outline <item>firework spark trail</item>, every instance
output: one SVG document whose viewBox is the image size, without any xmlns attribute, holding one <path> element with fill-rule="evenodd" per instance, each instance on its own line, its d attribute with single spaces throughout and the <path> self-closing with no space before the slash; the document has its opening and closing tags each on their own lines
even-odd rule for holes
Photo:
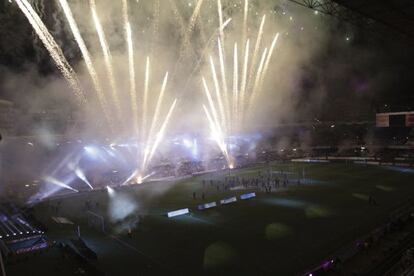
<svg viewBox="0 0 414 276">
<path fill-rule="evenodd" d="M 235 43 L 234 46 L 234 52 L 233 63 L 234 61 L 233 68 L 233 112 L 234 120 L 231 121 L 233 121 L 235 126 L 234 126 L 233 130 L 236 131 L 238 127 L 239 110 L 238 95 L 238 68 L 238 60 L 237 43 Z"/>
<path fill-rule="evenodd" d="M 189 51 L 188 51 L 190 43 L 190 37 L 194 29 L 196 22 L 201 10 L 202 5 L 204 0 L 198 0 L 198 1 L 190 18 L 188 26 L 184 33 L 183 40 L 180 49 L 179 56 L 176 63 L 174 68 L 174 72 L 176 72 L 178 67 L 180 67 L 184 57 Z"/>
<path fill-rule="evenodd" d="M 230 123 L 232 121 L 231 110 L 227 83 L 225 67 L 224 55 L 224 51 L 219 38 L 218 40 L 218 47 L 220 66 L 221 80 L 222 84 L 223 94 L 224 99 L 225 109 L 227 112 L 226 116 L 227 114 L 228 122 L 229 124 L 227 128 L 229 129 L 231 128 Z"/>
<path fill-rule="evenodd" d="M 221 28 L 224 30 L 226 26 L 230 23 L 232 19 L 230 18 L 226 20 L 221 27 L 217 28 L 216 31 L 212 34 L 202 51 L 200 57 L 197 61 L 192 71 L 187 79 L 183 89 L 184 92 L 186 90 L 189 83 L 195 73 L 198 69 L 202 63 L 203 59 L 210 49 L 210 45 L 212 42 L 216 37 L 218 33 L 220 28 Z"/>
<path fill-rule="evenodd" d="M 249 103 L 249 108 L 251 109 L 257 97 L 257 91 L 261 78 L 263 70 L 264 63 L 268 49 L 266 48 L 265 48 L 262 55 L 257 71 L 253 87 L 250 97 Z"/>
<path fill-rule="evenodd" d="M 118 95 L 117 88 L 114 75 L 112 63 L 112 57 L 109 48 L 102 25 L 101 25 L 99 17 L 97 13 L 96 8 L 95 0 L 90 0 L 90 8 L 91 8 L 94 25 L 99 38 L 100 44 L 103 52 L 105 64 L 106 69 L 112 91 L 112 95 L 118 115 L 119 120 L 121 117 L 121 107 Z"/>
<path fill-rule="evenodd" d="M 257 100 L 258 94 L 259 94 L 268 70 L 269 65 L 271 60 L 271 57 L 277 42 L 278 41 L 279 33 L 277 33 L 274 38 L 271 44 L 270 49 L 267 54 L 266 58 L 264 59 L 263 55 L 262 58 L 265 62 L 261 61 L 261 66 L 259 65 L 258 73 L 256 79 L 253 89 L 250 101 L 248 102 L 251 104 L 250 108 L 251 110 L 254 106 L 256 98 Z M 264 56 L 267 53 L 263 53 Z"/>
<path fill-rule="evenodd" d="M 37 13 L 33 8 L 28 1 L 24 0 L 16 1 L 19 7 L 24 14 L 35 31 L 38 35 L 42 42 L 49 52 L 51 56 L 54 60 L 58 68 L 64 76 L 69 75 L 68 78 L 71 78 L 70 74 L 74 74 L 74 78 L 77 77 L 74 71 L 69 64 L 65 58 L 61 49 Z M 42 4 L 40 10 L 43 11 L 43 6 Z"/>
<path fill-rule="evenodd" d="M 57 186 L 71 190 L 75 192 L 79 192 L 78 190 L 73 188 L 66 184 L 52 177 L 45 177 L 44 180 L 49 183 Z M 18 1 L 20 0 L 16 0 Z"/>
<path fill-rule="evenodd" d="M 145 73 L 144 88 L 144 93 L 142 103 L 142 115 L 141 136 L 141 141 L 146 141 L 146 137 L 147 133 L 146 128 L 147 128 L 148 112 L 148 94 L 150 75 L 150 60 L 148 56 L 146 59 Z"/>
<path fill-rule="evenodd" d="M 229 156 L 224 139 L 220 126 L 216 125 L 213 120 L 208 109 L 204 104 L 203 108 L 209 123 L 210 129 L 212 133 L 213 137 L 213 138 L 219 147 L 226 159 L 228 163 L 229 164 L 230 164 L 230 160 Z"/>
<path fill-rule="evenodd" d="M 180 52 L 178 58 L 174 67 L 175 69 L 173 72 L 172 76 L 173 80 L 175 76 L 174 72 L 176 72 L 178 67 L 180 66 L 186 50 L 184 47 L 188 47 L 186 46 L 191 44 L 190 43 L 189 36 L 187 36 L 187 27 L 185 22 L 178 9 L 176 4 L 174 0 L 169 0 L 174 16 L 180 27 L 180 33 L 182 37 L 182 42 L 180 48 Z M 194 51 L 193 47 L 191 51 Z M 185 87 L 188 84 L 186 83 Z"/>
<path fill-rule="evenodd" d="M 129 76 L 129 88 L 131 104 L 131 108 L 133 117 L 133 127 L 136 133 L 138 132 L 138 103 L 136 90 L 136 86 L 134 56 L 134 52 L 131 27 L 128 16 L 128 7 L 127 0 L 122 0 L 124 28 L 125 28 L 125 36 L 127 47 L 128 54 Z"/>
<path fill-rule="evenodd" d="M 193 13 L 190 19 L 189 24 L 187 31 L 187 37 L 191 37 L 190 36 L 193 31 L 198 17 L 200 13 L 203 2 L 203 0 L 198 0 L 198 1 L 195 8 Z"/>
<path fill-rule="evenodd" d="M 247 30 L 248 10 L 249 4 L 248 0 L 245 0 L 244 3 L 243 25 L 242 34 L 242 45 L 244 44 L 246 45 L 242 53 L 242 56 L 244 56 L 243 68 L 242 77 L 241 90 L 240 95 L 242 123 L 244 121 L 244 117 L 245 117 L 244 111 L 246 103 L 245 104 L 245 99 L 247 80 L 247 73 L 249 53 L 249 41 L 247 38 Z"/>
<path fill-rule="evenodd" d="M 177 21 L 180 28 L 180 34 L 183 38 L 182 45 L 190 45 L 189 37 L 186 34 L 187 27 L 185 22 L 178 9 L 176 4 L 174 0 L 169 0 L 170 5 L 174 15 L 176 21 Z M 207 41 L 205 37 L 205 32 L 204 28 L 200 28 L 200 34 L 204 42 L 204 46 Z M 193 52 L 195 51 L 194 47 L 190 48 Z"/>
<path fill-rule="evenodd" d="M 245 0 L 244 7 L 243 25 L 242 38 L 242 43 L 245 43 L 247 36 L 247 26 L 248 12 L 248 8 L 249 4 L 248 0 Z"/>
<path fill-rule="evenodd" d="M 215 89 L 216 98 L 218 103 L 220 114 L 221 124 L 224 126 L 226 126 L 226 122 L 227 122 L 225 114 L 225 111 L 222 99 L 222 97 L 216 71 L 214 62 L 212 57 L 210 55 L 210 65 L 213 78 L 214 85 Z"/>
<path fill-rule="evenodd" d="M 223 18 L 222 5 L 221 0 L 218 0 L 217 3 L 218 12 L 219 18 L 219 26 L 222 26 L 223 24 Z M 224 32 L 222 28 L 220 28 L 219 35 L 221 43 L 224 44 Z"/>
<path fill-rule="evenodd" d="M 138 112 L 137 103 L 138 105 L 136 89 L 135 72 L 134 54 L 132 36 L 132 32 L 130 24 L 131 23 L 127 23 L 126 28 L 126 34 L 128 46 L 128 59 L 129 69 L 130 81 L 129 79 L 130 85 L 130 89 L 131 106 L 133 113 L 133 118 L 134 128 L 137 128 L 138 120 Z"/>
<path fill-rule="evenodd" d="M 268 69 L 271 59 L 274 49 L 277 43 L 279 37 L 279 33 L 277 33 L 274 38 L 271 44 L 269 52 L 265 61 L 263 69 L 262 76 L 259 83 L 259 88 L 260 88 L 262 84 L 267 73 Z"/>
<path fill-rule="evenodd" d="M 254 69 L 256 65 L 257 57 L 259 53 L 260 46 L 263 35 L 263 30 L 265 23 L 266 15 L 263 15 L 260 25 L 256 40 L 256 42 L 253 53 L 252 58 L 251 64 L 248 81 L 250 87 L 254 72 L 255 74 Z"/>
<path fill-rule="evenodd" d="M 245 113 L 244 115 L 246 103 L 245 100 L 246 89 L 247 79 L 247 73 L 249 54 L 249 40 L 247 40 L 244 52 L 244 59 L 243 64 L 242 77 L 240 97 L 240 113 L 242 118 L 241 119 L 241 123 L 243 123 L 245 115 Z"/>
<path fill-rule="evenodd" d="M 73 89 L 78 103 L 81 104 L 85 103 L 86 101 L 85 95 L 80 87 L 80 84 L 75 72 L 66 59 L 62 52 L 62 51 L 44 24 L 40 18 L 27 0 L 15 0 L 21 10 L 24 14 L 40 39 L 48 51 L 50 55 L 54 61 L 57 67 L 64 77 L 69 83 L 70 87 Z"/>
<path fill-rule="evenodd" d="M 159 131 L 156 135 L 156 137 L 151 149 L 149 153 L 147 158 L 144 159 L 143 167 L 143 171 L 145 171 L 147 165 L 152 159 L 161 141 L 164 136 L 165 130 L 169 122 L 175 108 L 176 107 L 177 99 L 175 99 L 170 108 L 167 114 Z"/>
<path fill-rule="evenodd" d="M 148 157 L 150 153 L 151 147 L 151 145 L 147 144 L 146 144 L 143 153 L 142 151 L 143 156 L 141 165 L 140 170 L 141 173 L 140 174 L 145 171 L 147 166 L 147 162 L 149 163 L 151 161 L 146 161 L 148 160 Z"/>
<path fill-rule="evenodd" d="M 223 133 L 220 123 L 218 120 L 217 111 L 210 92 L 204 78 L 203 77 L 203 82 L 204 90 L 206 94 L 209 104 L 211 112 L 213 116 L 210 115 L 210 113 L 204 104 L 203 107 L 209 122 L 211 130 L 213 134 L 214 139 L 217 143 L 220 149 L 229 161 L 226 147 L 224 142 Z"/>
<path fill-rule="evenodd" d="M 155 48 L 156 50 L 156 46 L 158 41 L 159 28 L 160 10 L 160 2 L 159 0 L 155 0 L 154 3 L 154 12 L 153 16 L 154 20 L 153 19 L 152 33 L 153 31 L 150 50 L 150 55 L 151 57 Z"/>
<path fill-rule="evenodd" d="M 79 29 L 75 20 L 74 19 L 71 9 L 66 0 L 58 0 L 63 10 L 72 32 L 80 50 L 86 65 L 89 74 L 92 80 L 100 105 L 105 116 L 112 129 L 114 129 L 111 117 L 108 111 L 107 102 L 104 94 L 94 65 L 90 54 L 80 33 Z"/>
<path fill-rule="evenodd" d="M 212 132 L 213 138 L 216 142 L 221 150 L 222 150 L 224 154 L 225 151 L 225 147 L 223 146 L 224 144 L 221 138 L 222 138 L 222 136 L 219 127 L 214 122 L 207 107 L 203 104 L 203 108 L 206 114 L 206 116 L 208 120 L 211 132 Z"/>
<path fill-rule="evenodd" d="M 157 101 L 155 110 L 153 116 L 152 122 L 150 128 L 148 139 L 152 139 L 156 125 L 158 124 L 158 119 L 161 107 L 165 92 L 168 80 L 168 72 L 166 72 L 162 85 L 160 93 Z"/>
<path fill-rule="evenodd" d="M 210 109 L 211 109 L 214 120 L 214 124 L 218 127 L 220 126 L 220 122 L 218 118 L 219 118 L 218 115 L 217 110 L 216 108 L 212 97 L 207 84 L 204 77 L 203 76 L 202 80 L 205 93 L 209 103 Z"/>
<path fill-rule="evenodd" d="M 232 83 L 233 87 L 232 92 L 227 91 L 226 68 L 225 55 L 223 47 L 224 44 L 219 34 L 217 41 L 218 43 L 218 53 L 220 64 L 221 89 L 216 89 L 216 101 L 213 101 L 204 78 L 203 79 L 204 89 L 206 93 L 209 108 L 203 105 L 214 139 L 227 160 L 229 168 L 233 167 L 233 160 L 224 138 L 242 130 L 246 117 L 251 114 L 252 108 L 257 99 L 258 94 L 263 82 L 270 63 L 272 54 L 277 42 L 278 34 L 273 38 L 270 48 L 264 46 L 264 51 L 260 55 L 264 31 L 266 15 L 262 17 L 255 41 L 254 49 L 250 44 L 250 40 L 247 36 L 248 29 L 247 28 L 248 8 L 249 2 L 245 0 L 244 5 L 244 12 L 242 32 L 242 49 L 240 49 L 240 60 L 239 62 L 238 41 L 234 43 L 233 52 L 233 79 Z M 217 119 L 217 110 L 220 105 L 220 98 L 224 101 L 225 110 L 228 122 L 231 126 L 226 129 L 225 123 L 221 122 Z M 210 55 L 211 77 L 215 87 L 217 87 L 215 67 L 213 61 L 213 57 Z M 219 19 L 222 16 L 219 8 Z M 222 3 L 217 0 L 218 6 Z M 239 79 L 239 72 L 241 76 Z"/>
<path fill-rule="evenodd" d="M 183 39 L 187 39 L 188 40 L 188 37 L 185 36 L 186 30 L 186 25 L 183 18 L 180 13 L 174 0 L 169 0 L 174 16 L 180 27 L 180 32 L 183 37 Z M 185 41 L 182 43 L 190 43 L 187 41 Z"/>
<path fill-rule="evenodd" d="M 208 120 L 211 132 L 212 132 L 213 138 L 216 142 L 224 154 L 225 150 L 225 147 L 223 147 L 224 142 L 223 144 L 221 137 L 222 137 L 221 133 L 219 129 L 219 126 L 215 123 L 210 114 L 207 107 L 203 104 L 203 108 L 206 114 L 206 116 Z"/>
<path fill-rule="evenodd" d="M 218 42 L 219 40 L 220 62 L 220 68 L 224 67 L 225 62 L 224 45 L 224 28 L 220 27 L 223 25 L 223 13 L 221 0 L 217 0 L 217 4 L 219 19 L 219 37 Z M 224 87 L 223 88 L 225 100 L 224 101 L 226 105 L 226 108 L 229 108 L 227 104 L 228 100 L 227 98 L 228 96 L 227 83 L 223 82 L 222 82 Z M 220 72 L 223 74 L 224 70 L 220 69 Z M 227 120 L 231 121 L 229 116 Z M 225 75 L 223 75 L 223 80 L 224 78 L 225 80 Z M 229 125 L 225 128 L 229 129 Z M 229 115 L 230 117 L 230 114 L 226 114 Z"/>
<path fill-rule="evenodd" d="M 215 123 L 210 114 L 207 107 L 203 104 L 203 108 L 209 123 L 210 129 L 212 133 L 214 139 L 222 152 L 225 153 L 226 151 L 225 143 L 224 142 L 222 133 L 219 126 Z"/>
<path fill-rule="evenodd" d="M 242 32 L 242 36 L 241 45 L 245 45 L 247 41 L 247 28 L 248 12 L 249 12 L 248 8 L 249 4 L 248 0 L 245 0 L 244 3 L 244 8 L 243 21 Z M 242 48 L 242 51 L 241 56 L 245 56 L 245 49 Z"/>
</svg>

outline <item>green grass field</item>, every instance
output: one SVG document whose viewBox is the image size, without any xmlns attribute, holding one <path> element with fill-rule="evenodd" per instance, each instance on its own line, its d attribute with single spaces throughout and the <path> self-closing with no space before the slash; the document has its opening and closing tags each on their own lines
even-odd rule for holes
<svg viewBox="0 0 414 276">
<path fill-rule="evenodd" d="M 108 275 L 146 275 L 150 274 L 187 275 L 216 274 L 271 275 L 295 275 L 299 274 L 360 236 L 365 234 L 386 220 L 391 212 L 406 202 L 414 193 L 414 174 L 381 167 L 357 165 L 333 164 L 289 164 L 272 164 L 271 170 L 297 172 L 305 168 L 306 178 L 313 180 L 300 185 L 292 184 L 288 189 L 271 193 L 257 192 L 257 198 L 197 212 L 196 206 L 202 202 L 216 201 L 227 196 L 244 194 L 247 190 L 227 191 L 218 191 L 213 187 L 204 188 L 206 199 L 202 201 L 199 196 L 203 190 L 202 179 L 223 179 L 228 172 L 222 172 L 191 178 L 173 183 L 158 182 L 116 189 L 116 196 L 127 197 L 138 206 L 135 212 L 142 217 L 131 236 L 118 232 L 118 226 L 112 224 L 106 235 L 88 227 L 86 221 L 85 201 L 99 202 L 99 207 L 94 211 L 105 216 L 109 222 L 108 210 L 112 204 L 106 190 L 63 198 L 58 215 L 47 206 L 57 201 L 36 205 L 36 216 L 49 227 L 47 235 L 51 240 L 66 241 L 75 235 L 75 227 L 56 224 L 50 216 L 64 216 L 80 225 L 82 236 L 89 246 L 98 253 L 98 259 L 94 264 Z M 62 258 L 56 250 L 51 250 L 17 264 L 13 263 L 6 267 L 10 275 L 25 275 L 29 273 L 36 275 L 73 275 L 76 264 Z M 166 218 L 166 211 L 189 207 L 192 214 L 174 218 Z M 264 172 L 267 168 L 255 167 L 232 172 L 233 175 L 257 175 L 260 170 Z M 377 206 L 368 204 L 369 194 L 376 198 Z M 193 190 L 197 193 L 199 199 L 192 199 Z"/>
</svg>

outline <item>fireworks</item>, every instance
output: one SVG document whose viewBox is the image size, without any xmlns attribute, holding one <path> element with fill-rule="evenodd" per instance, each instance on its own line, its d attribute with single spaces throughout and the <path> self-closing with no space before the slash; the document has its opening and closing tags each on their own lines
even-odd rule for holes
<svg viewBox="0 0 414 276">
<path fill-rule="evenodd" d="M 168 124 L 178 101 L 174 100 L 161 122 L 162 110 L 168 79 L 168 72 L 166 73 L 161 85 L 161 89 L 154 109 L 149 105 L 150 81 L 151 66 L 149 57 L 146 58 L 144 78 L 144 84 L 140 106 L 136 83 L 133 37 L 131 26 L 128 15 L 128 5 L 127 0 L 122 0 L 122 14 L 124 30 L 125 43 L 127 51 L 129 78 L 129 93 L 132 117 L 132 135 L 139 137 L 141 147 L 138 147 L 137 158 L 137 170 L 134 175 L 143 175 L 163 138 Z M 118 84 L 116 80 L 112 56 L 106 36 L 97 11 L 95 0 L 89 0 L 93 23 L 102 52 L 106 74 L 110 87 L 110 98 L 108 98 L 108 91 L 104 91 L 100 78 L 96 70 L 92 57 L 80 32 L 67 0 L 59 0 L 60 5 L 67 20 L 71 31 L 80 50 L 103 113 L 114 134 L 120 130 L 118 126 L 123 126 L 125 121 L 121 105 Z M 76 74 L 64 56 L 61 50 L 40 18 L 26 0 L 17 0 L 17 4 L 29 21 L 49 52 L 57 66 L 74 90 L 79 101 L 84 102 L 84 96 Z M 199 1 L 190 22 L 188 33 L 193 29 L 203 1 Z M 76 174 L 92 189 L 90 184 L 81 170 L 76 170 Z M 64 184 L 53 181 L 48 182 L 67 188 Z M 111 116 L 112 106 L 116 112 L 116 116 Z M 141 176 L 141 180 L 146 178 Z"/>
<path fill-rule="evenodd" d="M 247 80 L 247 75 L 249 60 L 249 40 L 247 40 L 244 52 L 244 57 L 243 66 L 242 77 L 241 88 L 240 97 L 240 101 L 242 113 L 241 115 L 243 116 L 241 120 L 244 121 L 243 119 L 244 117 L 244 112 L 246 104 L 245 99 Z"/>
<path fill-rule="evenodd" d="M 148 141 L 145 151 L 145 155 L 143 163 L 142 171 L 145 171 L 147 167 L 148 163 L 153 157 L 157 148 L 158 148 L 159 144 L 164 136 L 166 128 L 176 107 L 177 99 L 175 99 L 170 108 L 159 130 L 156 134 L 155 137 L 150 137 L 155 139 L 154 143 L 153 143 L 150 148 L 150 144 Z"/>
<path fill-rule="evenodd" d="M 89 74 L 92 80 L 94 87 L 96 91 L 99 102 L 102 109 L 108 122 L 112 122 L 107 106 L 107 102 L 96 71 L 89 52 L 81 35 L 76 22 L 73 16 L 70 8 L 66 0 L 58 0 L 63 10 L 72 32 L 81 52 L 87 68 Z"/>
<path fill-rule="evenodd" d="M 272 34 L 271 45 L 265 45 L 270 39 L 265 35 L 266 15 L 259 18 L 257 32 L 253 33 L 249 25 L 249 1 L 245 0 L 241 8 L 240 25 L 227 15 L 226 10 L 229 6 L 227 2 L 219 0 L 212 5 L 202 0 L 197 0 L 187 18 L 180 11 L 174 0 L 169 0 L 174 20 L 179 27 L 180 41 L 169 72 L 159 70 L 161 52 L 158 44 L 160 30 L 163 26 L 161 1 L 150 2 L 153 10 L 150 15 L 148 24 L 152 39 L 141 39 L 141 27 L 137 27 L 132 16 L 133 11 L 128 0 L 121 0 L 121 40 L 117 40 L 124 52 L 128 79 L 125 88 L 120 78 L 122 71 L 118 71 L 119 49 L 108 41 L 112 35 L 103 23 L 107 21 L 99 12 L 96 0 L 89 0 L 89 4 L 93 33 L 96 34 L 98 44 L 83 40 L 91 35 L 83 37 L 67 0 L 58 0 L 71 32 L 80 51 L 96 95 L 88 95 L 88 99 L 95 97 L 113 136 L 122 135 L 126 132 L 136 140 L 137 149 L 129 149 L 136 159 L 135 170 L 125 183 L 134 178 L 140 183 L 149 176 L 148 170 L 165 136 L 166 131 L 179 101 L 167 95 L 171 85 L 178 91 L 186 91 L 187 87 L 195 79 L 200 79 L 207 103 L 201 106 L 213 138 L 226 159 L 229 167 L 234 167 L 234 159 L 228 147 L 228 137 L 234 134 L 245 130 L 245 124 L 254 109 L 258 99 L 276 47 L 279 35 Z M 83 93 L 78 77 L 45 25 L 30 5 L 28 0 L 15 0 L 45 46 L 55 63 L 74 91 L 79 102 L 85 102 L 86 97 Z M 204 21 L 203 14 L 209 9 L 218 14 L 217 19 Z M 75 172 L 89 187 L 90 183 L 80 169 Z M 208 73 L 198 75 L 203 64 L 208 68 Z M 149 46 L 142 55 L 140 51 L 145 41 Z M 176 78 L 184 67 L 185 69 L 183 80 Z M 236 32 L 227 35 L 228 25 L 233 25 L 231 30 Z M 98 70 L 99 59 L 103 61 L 103 70 Z M 200 45 L 196 42 L 198 37 L 204 42 Z M 211 20 L 214 28 L 208 25 Z M 118 25 L 113 29 L 120 30 Z"/>
<path fill-rule="evenodd" d="M 145 74 L 144 91 L 142 103 L 142 116 L 141 135 L 141 139 L 143 142 L 146 138 L 147 117 L 148 111 L 147 112 L 148 101 L 148 90 L 150 75 L 150 60 L 148 56 L 146 59 Z"/>
<path fill-rule="evenodd" d="M 227 141 L 228 137 L 243 130 L 246 120 L 251 113 L 260 91 L 271 60 L 272 54 L 276 45 L 279 36 L 278 32 L 275 36 L 269 48 L 265 47 L 261 55 L 260 54 L 266 19 L 265 15 L 262 17 L 256 37 L 256 41 L 252 53 L 250 53 L 250 40 L 248 36 L 247 20 L 248 16 L 248 0 L 245 0 L 242 30 L 242 58 L 239 62 L 239 52 L 237 42 L 234 42 L 233 50 L 227 59 L 224 47 L 225 41 L 224 32 L 220 32 L 217 45 L 218 59 L 220 63 L 220 70 L 221 88 L 219 88 L 217 74 L 212 55 L 209 59 L 210 67 L 210 75 L 216 92 L 214 98 L 211 94 L 205 77 L 202 78 L 203 87 L 207 98 L 209 108 L 203 106 L 214 139 L 228 162 L 229 168 L 234 166 L 233 159 L 227 147 Z M 232 58 L 232 91 L 230 96 L 229 91 L 226 71 L 228 69 L 226 61 Z M 217 0 L 218 14 L 220 25 L 223 20 L 221 1 Z M 241 77 L 239 77 L 239 72 L 241 68 Z M 219 117 L 217 110 L 221 111 Z"/>
<path fill-rule="evenodd" d="M 121 118 L 121 107 L 117 90 L 117 86 L 115 81 L 114 72 L 112 64 L 112 58 L 106 38 L 106 37 L 96 10 L 96 5 L 94 0 L 90 0 L 90 6 L 92 14 L 93 21 L 98 35 L 104 58 L 107 75 L 109 79 L 110 85 L 111 87 L 113 100 L 116 108 L 118 117 Z"/>
<path fill-rule="evenodd" d="M 178 70 L 178 69 L 182 64 L 184 58 L 189 51 L 191 45 L 190 41 L 190 37 L 194 29 L 197 19 L 198 18 L 201 11 L 201 8 L 204 0 L 198 0 L 198 1 L 192 14 L 189 21 L 188 27 L 186 27 L 184 21 L 179 14 L 177 7 L 174 1 L 175 0 L 170 0 L 170 3 L 174 13 L 176 16 L 177 20 L 179 23 L 181 28 L 181 32 L 183 37 L 182 42 L 180 48 L 179 56 L 176 63 L 174 68 L 174 72 Z"/>
<path fill-rule="evenodd" d="M 133 128 L 136 134 L 138 133 L 138 113 L 136 83 L 135 71 L 134 54 L 134 50 L 133 43 L 131 26 L 129 21 L 128 12 L 128 7 L 127 0 L 123 0 L 122 3 L 123 19 L 124 23 L 125 35 L 125 39 L 127 43 L 128 58 L 129 78 L 129 82 L 130 90 L 129 88 L 131 103 L 131 108 L 133 119 Z"/>
<path fill-rule="evenodd" d="M 45 47 L 56 64 L 57 68 L 61 71 L 62 74 L 69 83 L 71 88 L 74 90 L 77 101 L 81 104 L 85 103 L 86 99 L 80 86 L 80 84 L 75 72 L 66 59 L 62 52 L 62 51 L 40 18 L 27 0 L 15 0 L 18 6 L 24 14 L 41 40 Z"/>
</svg>

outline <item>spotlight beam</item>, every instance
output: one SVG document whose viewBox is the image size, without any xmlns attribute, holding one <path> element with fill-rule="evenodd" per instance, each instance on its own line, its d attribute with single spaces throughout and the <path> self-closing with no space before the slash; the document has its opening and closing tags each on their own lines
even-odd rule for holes
<svg viewBox="0 0 414 276">
<path fill-rule="evenodd" d="M 76 168 L 75 171 L 76 176 L 80 179 L 86 184 L 87 184 L 90 189 L 92 190 L 94 189 L 92 185 L 90 183 L 86 177 L 86 176 L 83 171 L 79 168 Z"/>
<path fill-rule="evenodd" d="M 54 178 L 49 176 L 50 177 L 46 177 L 44 180 L 49 183 L 57 186 L 71 190 L 75 192 L 79 192 L 78 190 L 73 188 L 70 186 Z"/>
</svg>

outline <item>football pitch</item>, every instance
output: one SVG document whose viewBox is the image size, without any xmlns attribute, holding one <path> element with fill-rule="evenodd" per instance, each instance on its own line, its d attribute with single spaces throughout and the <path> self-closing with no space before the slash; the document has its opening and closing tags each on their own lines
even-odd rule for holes
<svg viewBox="0 0 414 276">
<path fill-rule="evenodd" d="M 94 266 L 107 275 L 202 275 L 207 274 L 222 275 L 226 274 L 253 275 L 298 275 L 370 231 L 386 220 L 392 212 L 410 200 L 414 192 L 414 172 L 396 168 L 347 164 L 274 163 L 236 170 L 216 172 L 174 181 L 162 181 L 115 188 L 112 196 L 105 190 L 82 193 L 41 203 L 35 207 L 36 217 L 48 227 L 47 235 L 50 240 L 69 242 L 69 238 L 75 238 L 78 227 L 86 244 L 97 253 L 98 259 L 92 262 Z M 10 275 L 74 275 L 78 268 L 77 262 L 61 256 L 58 250 L 51 249 L 17 264 L 12 263 L 6 266 Z M 279 177 L 286 174 L 289 179 L 288 187 L 280 187 L 269 192 L 251 187 L 236 187 L 224 190 L 222 186 L 214 184 L 230 176 L 253 177 L 269 172 Z M 90 227 L 90 217 L 86 209 L 87 203 L 93 212 L 105 218 L 105 233 L 99 230 L 99 226 Z M 189 207 L 189 214 L 171 218 L 166 217 L 167 212 Z M 205 210 L 197 210 L 198 204 L 216 201 L 218 206 Z M 225 205 L 218 204 L 220 199 L 237 196 L 237 202 Z M 56 223 L 51 217 L 64 217 L 72 221 L 73 225 Z M 240 195 L 254 191 L 257 197 L 240 201 Z M 376 199 L 377 205 L 369 204 L 370 196 Z M 116 221 L 113 217 L 123 217 Z M 59 205 L 58 211 L 53 207 Z"/>
</svg>

